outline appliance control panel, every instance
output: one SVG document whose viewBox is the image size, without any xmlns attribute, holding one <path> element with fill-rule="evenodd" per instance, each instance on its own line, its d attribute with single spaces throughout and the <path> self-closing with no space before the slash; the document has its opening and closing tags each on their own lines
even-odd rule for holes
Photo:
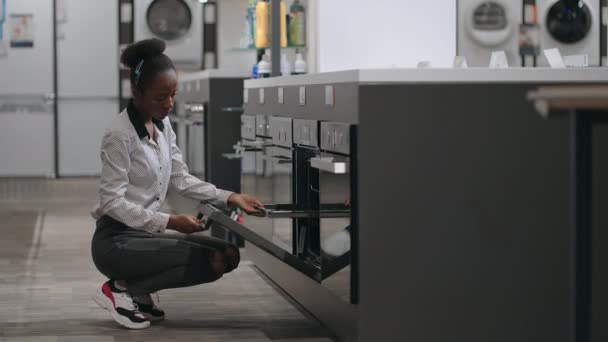
<svg viewBox="0 0 608 342">
<path fill-rule="evenodd" d="M 292 119 L 290 118 L 270 116 L 269 121 L 270 131 L 272 139 L 272 143 L 277 146 L 281 146 L 291 148 L 293 144 L 292 129 Z"/>
<path fill-rule="evenodd" d="M 256 138 L 256 117 L 252 115 L 242 115 L 241 118 L 241 135 L 242 139 L 253 140 L 257 139 Z"/>
<path fill-rule="evenodd" d="M 302 145 L 317 147 L 319 146 L 318 135 L 318 120 L 311 120 L 293 119 L 293 127 L 294 143 Z"/>
<path fill-rule="evenodd" d="M 256 126 L 256 130 L 255 134 L 260 137 L 271 137 L 270 132 L 270 126 L 268 120 L 268 116 L 259 114 L 255 116 Z"/>
<path fill-rule="evenodd" d="M 323 150 L 350 155 L 350 124 L 337 122 L 321 122 L 321 127 L 320 131 L 321 139 L 321 149 Z"/>
</svg>

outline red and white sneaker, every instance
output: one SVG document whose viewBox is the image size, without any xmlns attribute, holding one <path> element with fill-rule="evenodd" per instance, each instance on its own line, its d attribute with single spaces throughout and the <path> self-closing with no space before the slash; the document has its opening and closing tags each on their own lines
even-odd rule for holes
<svg viewBox="0 0 608 342">
<path fill-rule="evenodd" d="M 146 318 L 152 322 L 157 322 L 161 321 L 165 319 L 165 314 L 163 310 L 159 308 L 152 298 L 153 297 L 149 294 L 144 295 L 132 295 L 133 300 L 137 305 L 139 310 Z"/>
<path fill-rule="evenodd" d="M 111 316 L 116 322 L 125 327 L 132 329 L 142 329 L 150 327 L 150 321 L 144 316 L 140 312 L 137 305 L 129 294 L 125 291 L 120 290 L 115 287 L 113 281 L 109 280 L 102 285 L 97 291 L 94 297 L 95 302 L 101 307 L 109 311 Z"/>
</svg>

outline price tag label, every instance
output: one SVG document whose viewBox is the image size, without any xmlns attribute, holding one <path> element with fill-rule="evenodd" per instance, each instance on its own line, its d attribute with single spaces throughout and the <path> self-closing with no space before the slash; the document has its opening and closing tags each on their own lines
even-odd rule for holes
<svg viewBox="0 0 608 342">
<path fill-rule="evenodd" d="M 303 106 L 306 104 L 306 87 L 302 86 L 299 89 L 299 103 L 302 107 Z"/>
<path fill-rule="evenodd" d="M 132 9 L 132 4 L 128 3 L 122 3 L 121 6 L 121 23 L 131 23 L 132 19 L 132 13 L 133 7 Z"/>
<path fill-rule="evenodd" d="M 335 102 L 335 99 L 334 86 L 328 85 L 326 86 L 325 87 L 325 105 L 333 107 Z"/>
</svg>

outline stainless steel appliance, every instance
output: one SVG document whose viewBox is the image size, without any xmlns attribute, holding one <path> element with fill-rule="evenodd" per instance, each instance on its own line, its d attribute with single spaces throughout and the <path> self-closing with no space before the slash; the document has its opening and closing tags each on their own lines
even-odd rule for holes
<svg viewBox="0 0 608 342">
<path fill-rule="evenodd" d="M 600 38 L 601 34 L 600 7 L 600 0 L 538 0 L 539 16 L 539 22 L 541 25 L 540 44 L 542 49 L 558 48 L 564 56 L 569 55 L 584 54 L 588 55 L 590 66 L 596 66 L 600 65 Z M 539 66 L 548 66 L 548 63 L 541 53 L 539 60 Z"/>
<path fill-rule="evenodd" d="M 340 297 L 351 303 L 357 303 L 356 243 L 357 225 L 354 215 L 357 201 L 352 177 L 356 172 L 356 164 L 352 159 L 356 126 L 343 123 L 296 119 L 278 116 L 255 115 L 242 115 L 241 141 L 235 146 L 237 156 L 246 153 L 256 153 L 256 173 L 253 179 L 245 174 L 243 183 L 249 182 L 248 192 L 255 194 L 266 203 L 266 218 L 248 218 L 244 223 L 234 217 L 229 217 L 210 205 L 201 205 L 200 210 L 212 222 L 238 234 L 254 245 L 325 286 Z M 342 235 L 342 241 L 350 246 L 337 251 L 326 243 Z"/>
<path fill-rule="evenodd" d="M 135 0 L 134 5 L 135 21 L 134 19 L 135 40 L 158 38 L 167 42 L 167 53 L 180 69 L 199 69 L 202 64 L 203 34 L 203 27 L 202 6 L 200 2 L 195 0 Z"/>
<path fill-rule="evenodd" d="M 466 57 L 469 66 L 482 67 L 488 67 L 492 52 L 501 50 L 505 51 L 510 66 L 519 66 L 521 62 L 518 45 L 518 28 L 522 20 L 522 0 L 495 0 L 491 1 L 483 0 L 458 0 L 458 19 L 457 54 Z"/>
</svg>

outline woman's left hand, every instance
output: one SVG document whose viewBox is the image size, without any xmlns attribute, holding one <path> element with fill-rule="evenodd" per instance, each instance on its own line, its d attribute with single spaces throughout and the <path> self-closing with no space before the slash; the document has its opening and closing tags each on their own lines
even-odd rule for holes
<svg viewBox="0 0 608 342">
<path fill-rule="evenodd" d="M 258 199 L 252 195 L 244 194 L 235 194 L 237 193 L 231 195 L 228 199 L 228 204 L 235 205 L 237 206 L 250 215 L 262 217 L 265 216 L 265 212 L 263 203 Z"/>
</svg>

